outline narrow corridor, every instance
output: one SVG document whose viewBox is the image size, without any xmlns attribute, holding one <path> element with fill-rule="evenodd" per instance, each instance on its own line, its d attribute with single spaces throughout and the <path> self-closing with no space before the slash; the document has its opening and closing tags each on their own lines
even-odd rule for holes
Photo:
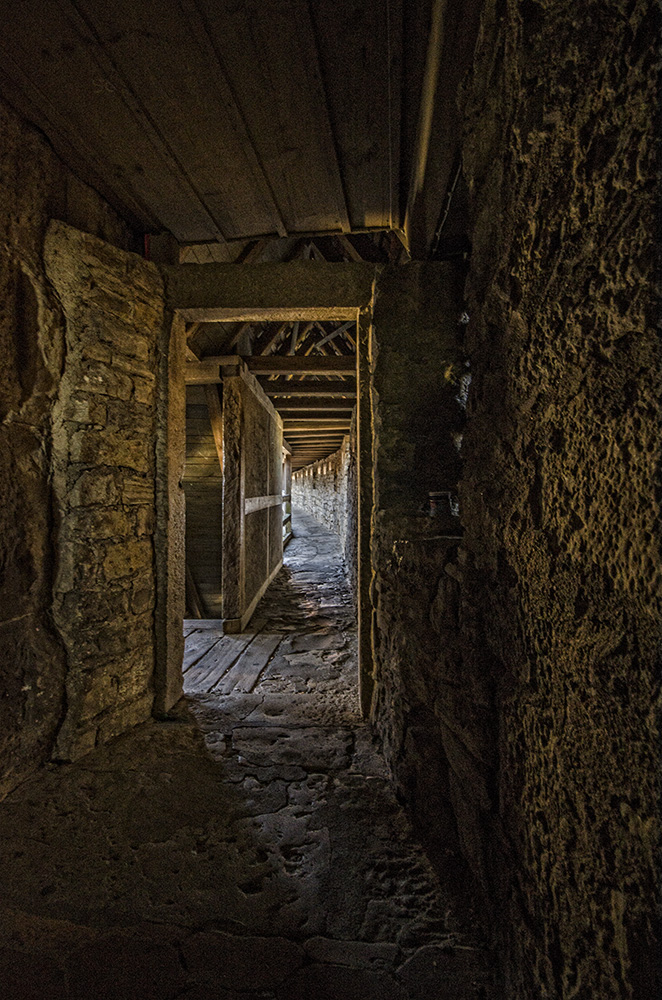
<svg viewBox="0 0 662 1000">
<path fill-rule="evenodd" d="M 185 678 L 186 700 L 175 720 L 145 724 L 70 765 L 53 765 L 23 784 L 0 807 L 0 982 L 11 984 L 6 996 L 44 1000 L 103 998 L 122 1000 L 248 1000 L 476 1000 L 490 996 L 483 955 L 471 934 L 472 913 L 440 888 L 393 794 L 384 766 L 358 713 L 355 616 L 336 537 L 299 512 L 284 567 L 259 606 L 249 632 L 231 637 L 203 628 L 188 630 Z"/>
</svg>

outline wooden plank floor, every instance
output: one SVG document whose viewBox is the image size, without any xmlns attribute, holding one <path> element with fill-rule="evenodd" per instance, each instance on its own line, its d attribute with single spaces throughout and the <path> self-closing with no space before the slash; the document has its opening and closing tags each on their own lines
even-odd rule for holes
<svg viewBox="0 0 662 1000">
<path fill-rule="evenodd" d="M 224 635 L 222 629 L 196 628 L 187 621 L 184 664 L 184 694 L 201 694 L 215 692 L 219 694 L 229 694 L 234 691 L 245 693 L 252 692 L 283 639 L 288 637 L 282 633 L 262 632 L 263 622 L 257 621 L 251 630 L 237 635 Z"/>
</svg>

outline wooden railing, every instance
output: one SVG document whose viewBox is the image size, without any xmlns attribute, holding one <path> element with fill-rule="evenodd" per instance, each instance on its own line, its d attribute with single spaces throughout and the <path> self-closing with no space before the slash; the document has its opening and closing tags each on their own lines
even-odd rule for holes
<svg viewBox="0 0 662 1000">
<path fill-rule="evenodd" d="M 292 536 L 292 525 L 291 502 L 291 494 L 282 494 L 283 512 L 283 545 L 285 548 Z"/>
</svg>

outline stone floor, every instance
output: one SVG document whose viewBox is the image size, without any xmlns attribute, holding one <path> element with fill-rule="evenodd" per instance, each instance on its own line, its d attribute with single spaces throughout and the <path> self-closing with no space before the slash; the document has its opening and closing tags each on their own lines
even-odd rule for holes
<svg viewBox="0 0 662 1000">
<path fill-rule="evenodd" d="M 297 514 L 285 566 L 259 606 L 249 632 L 235 638 L 192 625 L 188 628 L 184 699 L 173 722 L 149 722 L 71 765 L 52 766 L 22 785 L 0 805 L 0 995 L 15 1000 L 176 1000 L 475 1000 L 492 997 L 484 954 L 472 933 L 472 912 L 453 884 L 440 886 L 392 793 L 385 767 L 358 712 L 355 619 L 336 538 L 305 515 Z"/>
</svg>

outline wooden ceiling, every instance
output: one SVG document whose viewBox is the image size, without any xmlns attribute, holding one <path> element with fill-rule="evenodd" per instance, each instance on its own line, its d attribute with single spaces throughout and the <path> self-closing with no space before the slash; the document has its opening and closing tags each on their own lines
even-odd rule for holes
<svg viewBox="0 0 662 1000">
<path fill-rule="evenodd" d="M 68 167 L 107 198 L 138 233 L 151 234 L 155 259 L 168 262 L 328 260 L 400 261 L 406 258 L 403 243 L 416 258 L 426 257 L 444 225 L 456 181 L 459 134 L 457 87 L 471 62 L 482 0 L 19 0 L 0 0 L 0 94 L 44 133 Z M 281 412 L 294 447 L 295 463 L 333 451 L 347 428 L 356 388 L 350 375 L 260 375 L 260 379 Z M 193 324 L 189 329 L 189 353 L 198 358 L 230 353 L 252 356 L 351 356 L 355 351 L 352 329 L 340 323 Z M 293 387 L 289 395 L 272 391 L 286 379 Z M 321 385 L 338 392 L 333 397 L 319 395 Z M 298 391 L 308 384 L 308 398 Z"/>
<path fill-rule="evenodd" d="M 43 130 L 64 161 L 108 198 L 138 228 L 151 233 L 169 231 L 180 244 L 216 245 L 215 259 L 235 259 L 229 245 L 251 238 L 401 229 L 412 167 L 433 0 L 48 0 L 6 1 L 0 44 L 0 89 L 7 100 Z"/>
</svg>

